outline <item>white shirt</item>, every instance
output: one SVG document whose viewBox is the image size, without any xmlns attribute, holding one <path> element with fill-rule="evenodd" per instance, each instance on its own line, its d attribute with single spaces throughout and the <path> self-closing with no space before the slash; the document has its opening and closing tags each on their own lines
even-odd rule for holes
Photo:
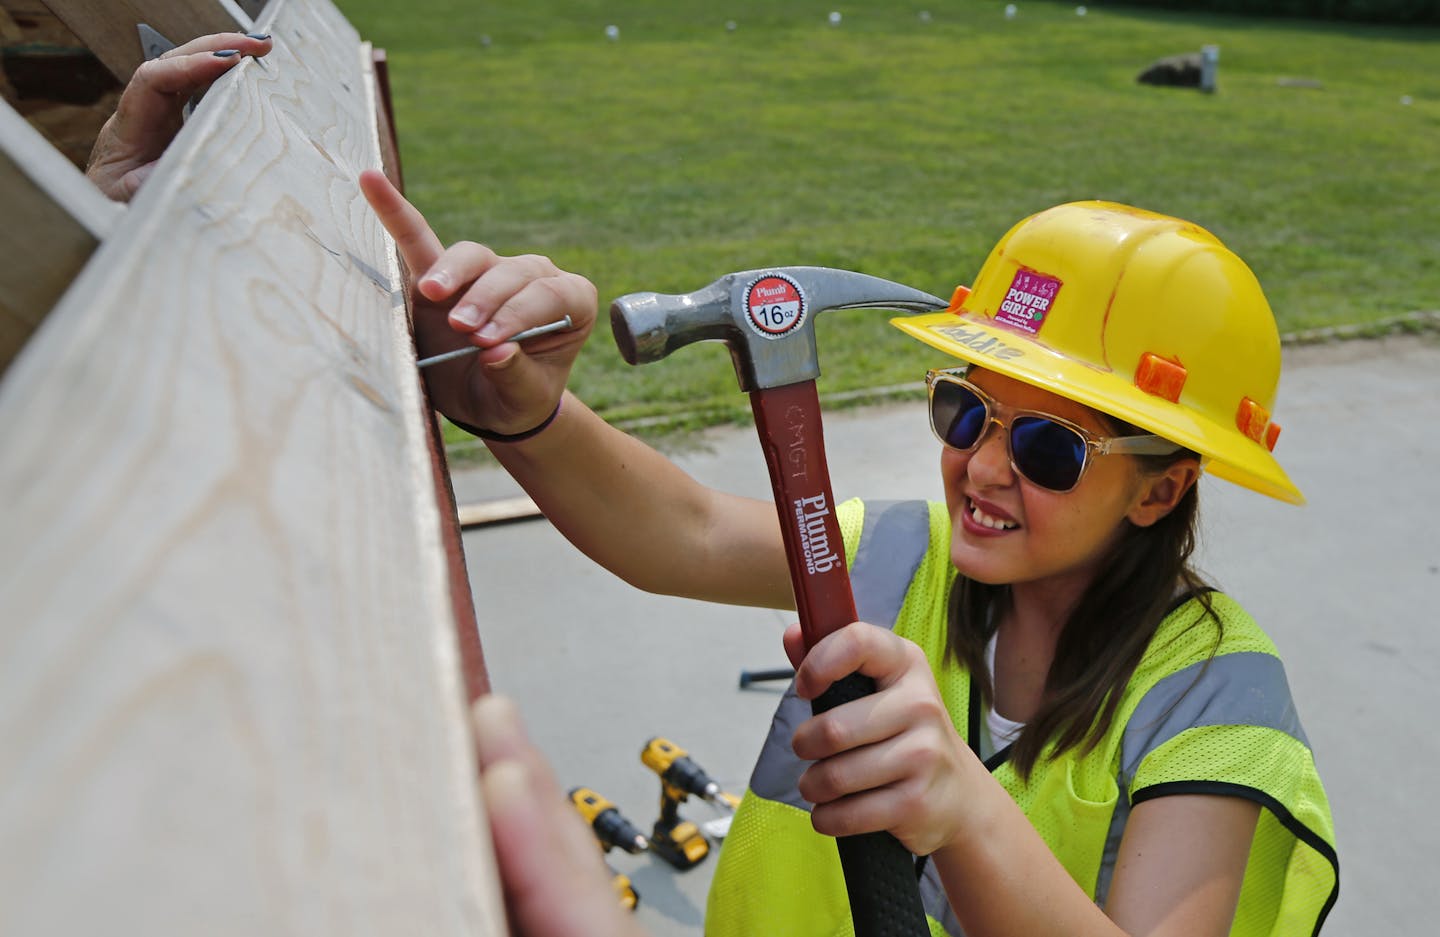
<svg viewBox="0 0 1440 937">
<path fill-rule="evenodd" d="M 980 741 L 980 751 L 983 759 L 988 759 L 996 752 L 1013 742 L 1025 727 L 1025 723 L 1011 720 L 1001 715 L 991 707 L 987 707 L 985 717 L 986 734 Z M 987 644 L 985 655 L 986 665 L 993 688 L 995 685 L 995 669 L 994 660 L 996 644 L 996 635 L 992 635 Z"/>
</svg>

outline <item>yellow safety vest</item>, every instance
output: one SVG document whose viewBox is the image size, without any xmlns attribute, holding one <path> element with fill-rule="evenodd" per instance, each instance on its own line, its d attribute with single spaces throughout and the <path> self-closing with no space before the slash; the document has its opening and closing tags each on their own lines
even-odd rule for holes
<svg viewBox="0 0 1440 937">
<path fill-rule="evenodd" d="M 1338 864 L 1330 811 L 1275 648 L 1249 616 L 1229 597 L 1214 592 L 1211 605 L 1225 627 L 1217 649 L 1215 628 L 1192 598 L 1165 617 L 1125 690 L 1110 731 L 1094 750 L 1040 760 L 1025 784 L 1000 752 L 986 762 L 1075 881 L 1103 908 L 1125 822 L 1135 804 L 1161 795 L 1202 793 L 1244 797 L 1262 806 L 1231 934 L 1252 937 L 1317 934 L 1338 894 Z M 780 705 L 746 793 L 723 844 L 708 901 L 706 934 L 718 937 L 853 935 L 848 901 L 834 840 L 815 833 L 794 784 L 806 766 L 788 748 L 793 729 L 810 716 L 809 705 L 794 696 L 792 685 Z M 945 662 L 946 600 L 955 573 L 949 562 L 950 522 L 943 504 L 919 502 L 849 502 L 839 510 L 861 620 L 888 627 L 918 644 L 926 653 L 958 733 L 973 746 L 983 715 L 966 670 Z M 963 935 L 931 863 L 927 863 L 920 887 L 932 935 Z"/>
</svg>

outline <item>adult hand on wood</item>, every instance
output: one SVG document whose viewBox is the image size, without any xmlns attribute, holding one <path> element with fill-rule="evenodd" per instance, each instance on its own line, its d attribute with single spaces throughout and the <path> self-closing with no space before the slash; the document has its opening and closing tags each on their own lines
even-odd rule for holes
<svg viewBox="0 0 1440 937">
<path fill-rule="evenodd" d="M 129 201 L 154 168 L 157 161 L 181 127 L 186 103 L 246 56 L 262 56 L 272 49 L 271 38 L 235 33 L 222 33 L 199 37 L 138 66 L 122 94 L 115 113 L 104 124 L 93 147 L 86 174 L 111 200 Z"/>
<path fill-rule="evenodd" d="M 470 345 L 480 346 L 479 353 L 424 369 L 428 389 L 435 406 L 450 419 L 502 435 L 523 433 L 540 425 L 556 410 L 575 359 L 596 320 L 596 289 L 586 278 L 559 269 L 548 258 L 536 255 L 501 256 L 483 245 L 463 240 L 446 249 L 420 214 L 378 170 L 367 170 L 359 176 L 362 191 L 396 243 L 410 275 L 416 340 L 422 358 Z M 570 316 L 572 328 L 518 343 L 506 341 L 507 337 Z"/>
</svg>

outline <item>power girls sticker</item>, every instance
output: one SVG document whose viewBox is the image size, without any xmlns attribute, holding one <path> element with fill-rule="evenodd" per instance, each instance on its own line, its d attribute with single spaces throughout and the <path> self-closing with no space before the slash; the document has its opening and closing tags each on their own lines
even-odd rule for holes
<svg viewBox="0 0 1440 937">
<path fill-rule="evenodd" d="M 1060 280 L 1039 272 L 1021 269 L 1016 274 L 994 320 L 1033 334 L 1038 333 L 1055 299 L 1062 284 Z"/>
<path fill-rule="evenodd" d="M 762 337 L 770 339 L 778 338 L 793 332 L 803 324 L 807 309 L 807 302 L 803 292 L 796 281 L 782 274 L 767 274 L 752 282 L 746 289 L 744 300 L 746 320 L 753 331 Z"/>
</svg>

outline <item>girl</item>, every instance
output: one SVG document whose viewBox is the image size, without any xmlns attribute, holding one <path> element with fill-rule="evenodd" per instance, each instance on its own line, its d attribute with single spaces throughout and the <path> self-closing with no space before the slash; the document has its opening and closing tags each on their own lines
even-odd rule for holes
<svg viewBox="0 0 1440 937">
<path fill-rule="evenodd" d="M 967 365 L 929 373 L 929 419 L 940 443 L 946 503 L 844 504 L 841 520 L 861 618 L 803 653 L 797 625 L 784 638 L 797 671 L 723 848 L 708 904 L 708 934 L 848 934 L 849 911 L 832 837 L 886 829 L 922 859 L 922 891 L 933 934 L 1289 934 L 1318 932 L 1339 887 L 1330 814 L 1273 645 L 1233 600 L 1209 589 L 1189 567 L 1201 468 L 1286 501 L 1303 500 L 1271 454 L 1279 430 L 1269 419 L 1281 359 L 1274 321 L 1253 274 L 1209 233 L 1183 221 L 1111 203 L 1064 204 L 1018 223 L 997 245 L 970 290 L 959 288 L 947 312 L 894 321 L 899 328 Z M 415 314 L 422 354 L 477 343 L 479 355 L 428 370 L 432 398 L 448 416 L 476 431 L 570 541 L 638 588 L 714 601 L 794 608 L 774 506 L 704 488 L 652 449 L 610 427 L 563 390 L 570 366 L 596 316 L 594 287 L 539 257 L 503 258 L 472 242 L 443 249 L 418 214 L 374 172 L 361 185 L 418 277 Z M 804 702 L 854 670 L 875 678 L 877 693 L 811 719 Z M 579 328 L 517 346 L 500 338 L 567 314 Z"/>
</svg>

